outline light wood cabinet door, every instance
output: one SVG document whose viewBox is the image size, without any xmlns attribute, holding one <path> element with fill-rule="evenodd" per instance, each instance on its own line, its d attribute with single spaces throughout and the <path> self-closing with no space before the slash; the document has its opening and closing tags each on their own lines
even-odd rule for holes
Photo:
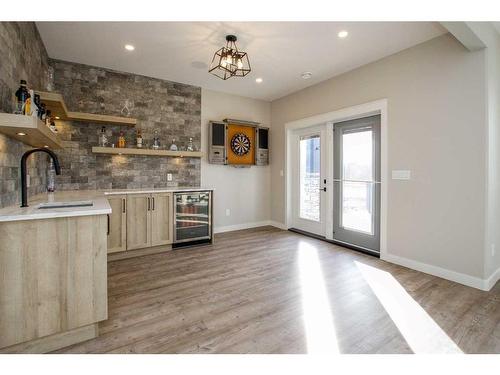
<svg viewBox="0 0 500 375">
<path fill-rule="evenodd" d="M 151 198 L 150 194 L 129 194 L 127 197 L 127 250 L 137 249 L 151 247 Z"/>
<path fill-rule="evenodd" d="M 151 195 L 151 245 L 156 246 L 170 244 L 173 242 L 172 203 L 172 193 L 156 193 Z"/>
<path fill-rule="evenodd" d="M 107 319 L 107 266 L 106 243 L 106 215 L 72 217 L 4 222 L 0 223 L 0 317 L 0 348 L 79 328 Z"/>
<path fill-rule="evenodd" d="M 126 250 L 126 242 L 127 238 L 126 225 L 126 195 L 118 195 L 116 196 L 109 196 L 108 201 L 112 209 L 112 213 L 108 215 L 108 221 L 107 225 L 108 229 L 107 234 L 107 252 L 110 253 L 118 252 Z"/>
</svg>

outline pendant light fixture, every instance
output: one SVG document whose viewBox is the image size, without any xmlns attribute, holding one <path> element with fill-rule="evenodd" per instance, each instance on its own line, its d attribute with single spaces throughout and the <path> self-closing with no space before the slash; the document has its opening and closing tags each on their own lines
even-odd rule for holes
<svg viewBox="0 0 500 375">
<path fill-rule="evenodd" d="M 237 77 L 243 77 L 250 73 L 251 69 L 247 53 L 242 51 L 239 51 L 236 45 L 237 37 L 234 35 L 226 35 L 226 45 L 215 52 L 208 72 L 224 80 L 226 80 L 234 76 Z"/>
</svg>

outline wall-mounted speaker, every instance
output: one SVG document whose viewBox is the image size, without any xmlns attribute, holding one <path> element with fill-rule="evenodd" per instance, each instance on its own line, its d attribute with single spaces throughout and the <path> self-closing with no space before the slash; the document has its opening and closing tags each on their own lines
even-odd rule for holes
<svg viewBox="0 0 500 375">
<path fill-rule="evenodd" d="M 209 126 L 209 153 L 208 157 L 211 164 L 220 164 L 222 165 L 226 164 L 226 123 L 222 122 L 210 121 Z"/>
<path fill-rule="evenodd" d="M 256 147 L 255 160 L 255 164 L 261 166 L 269 164 L 269 128 L 259 127 L 256 130 Z"/>
</svg>

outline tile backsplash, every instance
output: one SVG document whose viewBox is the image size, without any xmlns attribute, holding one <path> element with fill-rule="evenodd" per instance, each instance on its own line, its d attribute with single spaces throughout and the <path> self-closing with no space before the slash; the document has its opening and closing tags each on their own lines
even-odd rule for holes
<svg viewBox="0 0 500 375">
<path fill-rule="evenodd" d="M 145 145 L 151 144 L 154 132 L 158 131 L 162 146 L 170 145 L 174 138 L 177 146 L 185 146 L 191 137 L 196 148 L 200 149 L 201 135 L 201 88 L 184 84 L 128 73 L 52 59 L 48 56 L 35 24 L 31 22 L 0 22 L 0 112 L 12 113 L 14 102 L 14 94 L 18 87 L 20 79 L 26 79 L 30 88 L 47 91 L 51 89 L 62 94 L 69 111 L 133 117 L 138 120 L 136 127 L 122 126 L 105 126 L 109 140 L 115 143 L 121 130 L 125 133 L 127 145 L 135 146 L 136 130 L 141 130 Z M 62 174 L 56 178 L 56 190 L 148 188 L 180 186 L 200 186 L 201 159 L 146 156 L 92 154 L 91 147 L 98 145 L 98 137 L 102 124 L 72 121 L 55 121 L 64 145 L 63 150 L 55 150 L 61 162 Z M 19 200 L 20 160 L 23 153 L 31 147 L 0 134 L 0 207 L 16 204 Z M 46 187 L 47 156 L 40 154 L 30 156 L 28 166 L 30 180 L 29 195 L 44 192 Z M 167 181 L 167 173 L 173 174 L 173 181 Z"/>
<path fill-rule="evenodd" d="M 136 127 L 122 126 L 105 126 L 109 141 L 116 143 L 119 133 L 123 131 L 128 145 L 135 146 L 136 130 L 141 130 L 145 144 L 151 144 L 154 133 L 157 129 L 162 145 L 169 145 L 174 138 L 177 145 L 185 146 L 192 137 L 195 147 L 199 148 L 201 139 L 201 88 L 197 87 L 138 75 L 56 60 L 51 60 L 51 64 L 54 68 L 54 90 L 62 94 L 70 111 L 122 116 L 127 115 L 138 120 Z M 58 152 L 61 161 L 62 175 L 57 177 L 57 184 L 60 189 L 68 190 L 75 189 L 151 188 L 173 186 L 200 186 L 200 159 L 144 156 L 93 154 L 90 149 L 98 144 L 98 138 L 102 125 L 75 121 L 67 122 L 57 121 L 60 135 L 64 143 L 64 150 Z M 167 173 L 172 173 L 173 181 L 167 181 Z"/>
<path fill-rule="evenodd" d="M 14 107 L 14 94 L 18 87 L 20 79 L 26 79 L 29 87 L 36 89 L 43 90 L 47 88 L 49 78 L 48 71 L 49 64 L 48 56 L 35 24 L 31 22 L 0 22 L 0 112 L 11 113 Z M 19 187 L 20 183 L 20 160 L 23 153 L 32 147 L 27 146 L 20 142 L 0 134 L 0 207 L 12 205 L 20 201 Z M 33 154 L 28 161 L 28 172 L 30 176 L 30 186 L 28 190 L 30 195 L 46 191 L 46 178 L 47 158 L 45 154 Z"/>
</svg>

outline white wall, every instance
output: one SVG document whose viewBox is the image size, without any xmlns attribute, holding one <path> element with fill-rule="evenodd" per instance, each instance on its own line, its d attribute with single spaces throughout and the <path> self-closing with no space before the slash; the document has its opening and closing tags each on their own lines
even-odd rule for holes
<svg viewBox="0 0 500 375">
<path fill-rule="evenodd" d="M 414 266 L 457 279 L 463 277 L 471 285 L 482 282 L 484 271 L 484 249 L 486 186 L 486 157 L 487 135 L 486 122 L 485 51 L 469 52 L 450 35 L 447 34 L 272 102 L 272 117 L 273 135 L 271 139 L 272 163 L 272 220 L 284 222 L 285 213 L 284 190 L 285 177 L 280 177 L 280 170 L 284 170 L 285 142 L 284 124 L 291 121 L 384 98 L 388 100 L 388 170 L 409 169 L 413 173 L 410 181 L 388 180 L 387 252 L 395 258 L 406 260 Z"/>
<path fill-rule="evenodd" d="M 215 187 L 214 198 L 214 226 L 216 231 L 224 231 L 268 224 L 271 216 L 270 201 L 271 195 L 270 174 L 271 166 L 253 166 L 249 168 L 237 168 L 230 166 L 213 165 L 208 163 L 207 153 L 208 149 L 208 121 L 213 120 L 221 120 L 227 118 L 246 120 L 259 122 L 266 126 L 270 126 L 270 103 L 260 100 L 252 99 L 214 91 L 202 89 L 201 119 L 202 123 L 202 150 L 204 154 L 201 166 L 201 185 Z M 226 216 L 226 209 L 230 209 L 230 216 Z M 272 140 L 273 134 L 271 129 L 270 134 Z"/>
<path fill-rule="evenodd" d="M 485 104 L 487 109 L 488 153 L 487 200 L 486 211 L 487 223 L 485 238 L 485 278 L 492 276 L 491 284 L 500 278 L 500 165 L 500 36 L 491 23 L 487 22 L 468 22 L 467 25 L 480 39 L 486 46 L 485 52 L 486 66 L 484 79 L 486 83 L 487 100 Z"/>
</svg>

